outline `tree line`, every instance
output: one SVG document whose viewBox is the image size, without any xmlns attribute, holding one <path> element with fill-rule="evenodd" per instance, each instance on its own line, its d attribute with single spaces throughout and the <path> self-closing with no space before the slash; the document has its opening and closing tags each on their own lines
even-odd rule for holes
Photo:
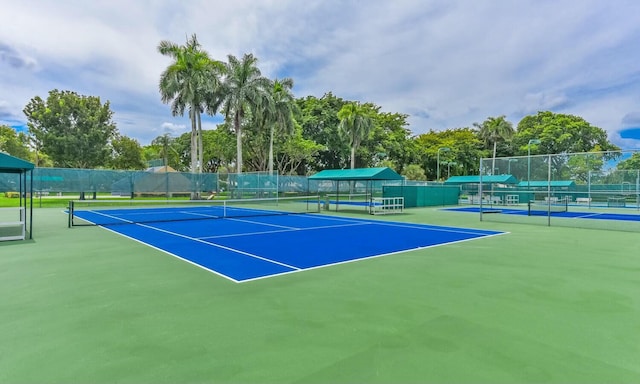
<svg viewBox="0 0 640 384">
<path fill-rule="evenodd" d="M 330 92 L 320 97 L 310 96 L 295 98 L 292 92 L 293 78 L 269 79 L 261 75 L 256 56 L 246 54 L 239 58 L 229 54 L 226 61 L 213 60 L 192 35 L 183 46 L 164 40 L 157 47 L 160 54 L 171 58 L 171 63 L 160 76 L 158 88 L 161 100 L 168 105 L 173 116 L 189 116 L 191 131 L 177 137 L 166 134 L 157 137 L 146 146 L 118 132 L 108 100 L 102 103 L 99 97 L 80 95 L 72 91 L 51 90 L 45 100 L 35 95 L 24 108 L 29 132 L 17 132 L 10 127 L 0 126 L 0 150 L 34 162 L 39 166 L 121 169 L 144 169 L 152 162 L 191 172 L 216 172 L 277 171 L 281 174 L 311 174 L 324 169 L 387 166 L 414 180 L 432 180 L 449 176 L 478 174 L 479 159 L 519 155 L 620 150 L 607 139 L 607 132 L 578 116 L 543 111 L 523 118 L 516 127 L 503 116 L 491 117 L 467 127 L 453 128 L 413 136 L 405 114 L 388 112 L 371 102 L 362 103 L 343 99 Z M 201 118 L 203 113 L 223 116 L 224 122 L 212 130 L 202 130 Z"/>
</svg>

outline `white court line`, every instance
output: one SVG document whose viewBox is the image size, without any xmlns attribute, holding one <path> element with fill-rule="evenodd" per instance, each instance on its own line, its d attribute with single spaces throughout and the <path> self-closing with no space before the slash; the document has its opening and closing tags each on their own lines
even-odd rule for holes
<svg viewBox="0 0 640 384">
<path fill-rule="evenodd" d="M 180 211 L 177 213 L 182 213 L 184 214 L 198 216 L 215 219 L 217 218 L 221 218 L 221 216 L 217 215 L 213 215 L 200 213 L 184 211 Z"/>
<path fill-rule="evenodd" d="M 237 282 L 242 283 L 260 280 L 273 277 L 291 274 L 303 271 L 308 271 L 337 265 L 344 264 L 377 258 L 409 252 L 419 250 L 432 248 L 447 245 L 477 240 L 479 238 L 470 238 L 466 239 L 448 242 L 413 248 L 392 252 L 353 259 L 307 268 L 264 276 L 243 280 Z M 489 235 L 485 235 L 481 238 L 498 236 L 508 234 L 508 232 L 498 233 Z"/>
<path fill-rule="evenodd" d="M 235 283 L 241 283 L 242 281 L 233 278 L 229 276 L 212 269 L 206 267 L 193 261 L 186 258 L 170 252 L 162 248 L 157 247 L 141 240 L 113 230 L 107 227 L 102 226 L 102 228 L 116 234 L 132 240 L 139 243 L 152 248 L 168 255 L 179 259 L 197 267 L 222 277 Z"/>
<path fill-rule="evenodd" d="M 218 244 L 213 243 L 196 238 L 184 235 L 170 231 L 139 223 L 135 223 L 135 224 L 143 227 L 161 232 L 191 240 L 223 249 L 248 256 L 265 261 L 280 265 L 286 267 L 298 270 L 298 267 L 293 266 L 273 260 L 243 251 L 229 247 Z"/>
<path fill-rule="evenodd" d="M 311 230 L 323 229 L 328 228 L 336 228 L 354 226 L 368 225 L 372 223 L 350 223 L 352 224 L 347 224 L 328 226 L 324 226 L 301 228 L 296 228 L 277 230 L 268 231 L 250 232 L 236 234 L 232 234 L 211 236 L 199 237 L 199 239 L 214 239 L 219 238 L 238 237 L 250 235 L 255 235 L 276 233 L 295 232 Z"/>
<path fill-rule="evenodd" d="M 403 223 L 374 220 L 352 219 L 353 220 L 329 217 L 325 217 L 313 215 L 308 215 L 304 217 L 312 217 L 318 219 L 323 219 L 341 221 L 356 223 L 364 223 L 387 226 L 408 228 L 424 230 L 430 230 L 443 232 L 460 233 L 465 234 L 486 235 L 484 230 L 478 230 L 483 232 L 476 232 L 476 230 L 460 228 L 433 225 L 416 223 Z"/>
<path fill-rule="evenodd" d="M 132 224 L 134 224 L 134 222 L 130 220 L 129 220 L 119 217 L 103 213 L 98 211 L 89 210 L 86 212 L 90 212 L 95 214 L 100 215 L 117 220 L 127 223 Z M 90 220 L 88 220 L 81 218 L 83 220 L 88 221 Z"/>
<path fill-rule="evenodd" d="M 407 225 L 398 223 L 390 223 L 380 222 L 380 225 L 416 229 L 434 231 L 454 233 L 468 234 L 481 235 L 488 235 L 488 234 L 475 231 L 473 229 L 469 230 L 465 230 L 464 228 L 440 227 L 441 226 L 427 226 L 419 224 L 414 224 L 418 226 L 411 225 Z M 379 224 L 379 222 L 374 222 L 375 224 Z M 490 232 L 495 232 L 494 230 Z"/>
<path fill-rule="evenodd" d="M 294 230 L 298 230 L 301 228 L 287 226 L 279 225 L 268 223 L 266 223 L 244 219 L 230 217 L 225 218 L 228 220 L 242 222 L 254 224 L 260 224 L 258 225 L 268 226 L 287 229 Z"/>
<path fill-rule="evenodd" d="M 146 208 L 130 209 L 125 208 L 115 209 L 105 209 L 101 211 L 118 211 L 117 215 L 128 216 L 140 216 L 144 215 L 155 216 L 165 214 L 175 214 L 178 208 L 155 208 L 150 207 Z M 178 213 L 190 213 L 185 211 L 178 211 Z M 82 209 L 81 212 L 85 212 Z M 97 211 L 92 211 L 93 212 L 99 212 Z"/>
<path fill-rule="evenodd" d="M 601 213 L 591 213 L 593 214 L 588 214 L 577 216 L 570 217 L 576 219 L 583 218 L 587 218 L 595 216 L 599 216 L 603 214 Z"/>
<path fill-rule="evenodd" d="M 204 270 L 211 272 L 228 280 L 238 283 L 242 282 L 224 274 L 209 268 L 178 255 L 170 252 L 162 248 L 157 247 L 139 239 L 122 233 L 114 230 L 106 226 L 101 225 L 86 219 L 83 220 L 96 225 L 108 231 L 123 237 L 127 238 L 136 242 L 152 248 L 166 254 L 179 259 Z M 93 212 L 97 214 L 100 212 Z"/>
<path fill-rule="evenodd" d="M 369 220 L 353 218 L 352 219 L 346 218 L 341 218 L 329 216 L 325 216 L 314 214 L 310 214 L 303 217 L 324 220 L 331 220 L 355 223 L 365 223 L 389 226 L 395 226 L 419 229 L 447 231 L 458 233 L 475 233 L 477 232 L 461 231 L 459 230 L 465 228 L 450 227 L 437 225 L 418 223 L 405 223 L 377 220 Z M 469 230 L 474 230 L 473 228 L 469 228 Z M 479 229 L 477 231 L 485 231 Z"/>
</svg>

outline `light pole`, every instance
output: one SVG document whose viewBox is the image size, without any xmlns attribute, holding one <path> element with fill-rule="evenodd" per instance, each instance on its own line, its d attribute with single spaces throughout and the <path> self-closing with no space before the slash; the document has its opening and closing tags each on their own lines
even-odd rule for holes
<svg viewBox="0 0 640 384">
<path fill-rule="evenodd" d="M 446 147 L 439 147 L 437 151 L 437 181 L 441 180 L 440 179 L 440 152 L 443 151 L 450 151 L 450 148 Z"/>
<path fill-rule="evenodd" d="M 450 169 L 451 165 L 455 165 L 458 163 L 451 161 L 449 162 L 447 162 L 447 177 L 450 178 Z"/>
<path fill-rule="evenodd" d="M 508 173 L 510 176 L 511 172 L 511 167 L 510 165 L 512 161 L 517 163 L 518 159 L 508 159 Z"/>
<path fill-rule="evenodd" d="M 530 186 L 530 173 L 531 167 L 530 150 L 531 144 L 539 144 L 542 142 L 538 139 L 530 139 L 528 142 L 528 172 L 527 183 L 528 189 Z"/>
</svg>

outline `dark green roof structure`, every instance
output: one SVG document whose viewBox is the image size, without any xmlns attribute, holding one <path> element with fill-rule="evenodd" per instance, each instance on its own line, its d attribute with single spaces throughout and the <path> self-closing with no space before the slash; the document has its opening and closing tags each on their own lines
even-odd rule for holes
<svg viewBox="0 0 640 384">
<path fill-rule="evenodd" d="M 569 180 L 552 180 L 549 185 L 548 181 L 531 180 L 533 181 L 523 181 L 518 184 L 518 187 L 522 187 L 545 188 L 549 187 L 555 188 L 572 188 L 576 187 L 575 181 Z"/>
<path fill-rule="evenodd" d="M 378 168 L 364 168 L 332 170 L 323 170 L 309 177 L 310 180 L 335 180 L 340 181 L 363 180 L 403 180 L 403 177 L 388 167 L 382 167 Z"/>
<path fill-rule="evenodd" d="M 503 175 L 483 175 L 482 178 L 478 175 L 468 176 L 455 176 L 451 177 L 443 183 L 449 185 L 472 184 L 480 184 L 481 179 L 483 184 L 490 184 L 494 183 L 499 184 L 517 184 L 518 180 L 514 176 L 507 174 Z"/>
<path fill-rule="evenodd" d="M 23 173 L 34 169 L 34 164 L 16 157 L 14 157 L 0 151 L 0 173 Z"/>
<path fill-rule="evenodd" d="M 18 180 L 19 206 L 25 208 L 25 212 L 26 214 L 27 203 L 27 199 L 29 199 L 29 216 L 25 215 L 23 224 L 25 233 L 28 225 L 29 228 L 28 233 L 30 239 L 32 238 L 33 206 L 33 180 L 32 175 L 34 167 L 34 164 L 19 158 L 0 152 L 0 173 L 18 174 L 19 176 Z M 30 183 L 27 187 L 27 173 L 30 173 Z M 19 237 L 24 240 L 24 235 Z M 11 238 L 15 239 L 16 237 Z"/>
<path fill-rule="evenodd" d="M 365 195 L 371 197 L 373 193 L 374 184 L 389 181 L 402 181 L 405 179 L 393 170 L 387 167 L 379 167 L 377 168 L 338 169 L 330 170 L 324 170 L 308 177 L 308 181 L 316 181 L 330 183 L 335 186 L 335 208 L 337 212 L 340 203 L 340 183 L 350 183 L 346 190 L 350 190 L 356 188 L 356 184 L 365 185 Z M 369 210 L 373 209 L 369 202 L 365 202 L 364 206 Z M 329 202 L 326 203 L 327 210 Z"/>
</svg>

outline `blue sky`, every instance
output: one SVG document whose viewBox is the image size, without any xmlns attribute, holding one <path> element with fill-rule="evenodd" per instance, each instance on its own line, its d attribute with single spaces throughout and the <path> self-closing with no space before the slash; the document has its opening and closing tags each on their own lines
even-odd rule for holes
<svg viewBox="0 0 640 384">
<path fill-rule="evenodd" d="M 577 115 L 608 132 L 610 140 L 624 149 L 640 149 L 640 1 L 568 0 L 350 0 L 235 0 L 231 2 L 212 1 L 116 0 L 16 1 L 0 0 L 4 19 L 0 26 L 0 123 L 20 128 L 26 121 L 21 109 L 36 95 L 43 97 L 53 88 L 109 99 L 119 131 L 144 145 L 163 133 L 178 135 L 189 130 L 187 117 L 172 117 L 168 106 L 162 104 L 156 87 L 160 74 L 170 61 L 155 50 L 162 39 L 182 44 L 194 32 L 203 46 L 215 58 L 225 61 L 228 54 L 239 56 L 250 52 L 257 56 L 262 73 L 270 78 L 293 77 L 296 97 L 317 96 L 330 92 L 345 99 L 376 103 L 384 111 L 408 114 L 412 134 L 470 126 L 491 116 L 505 115 L 516 126 L 522 117 L 543 110 Z M 213 128 L 220 117 L 205 118 L 205 127 Z"/>
</svg>

